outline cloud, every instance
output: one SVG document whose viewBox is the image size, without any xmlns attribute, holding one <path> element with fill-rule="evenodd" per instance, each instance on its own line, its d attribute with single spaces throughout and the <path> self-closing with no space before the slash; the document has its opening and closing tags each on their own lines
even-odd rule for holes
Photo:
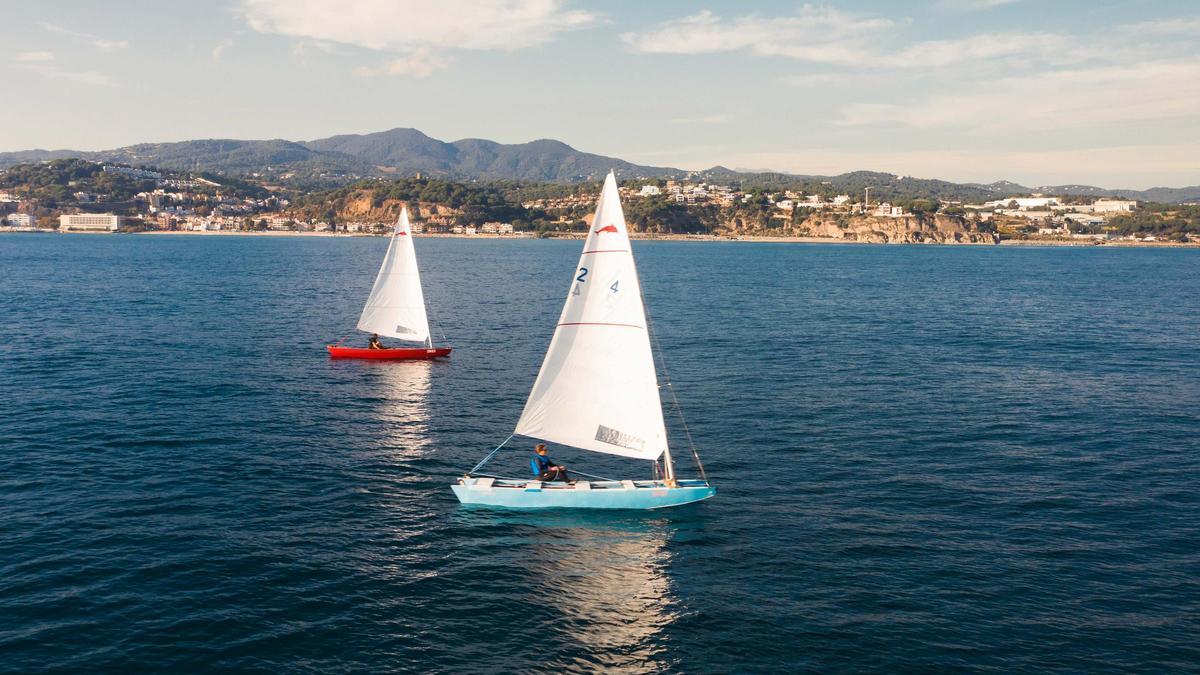
<svg viewBox="0 0 1200 675">
<path fill-rule="evenodd" d="M 212 51 L 212 59 L 215 63 L 220 61 L 225 51 L 232 47 L 235 41 L 231 38 L 222 39 L 217 45 L 215 45 Z"/>
<path fill-rule="evenodd" d="M 1146 124 L 1169 119 L 1189 119 L 1200 110 L 1200 60 L 1138 62 L 1132 65 L 1101 66 L 1044 72 L 983 82 L 965 90 L 947 94 L 935 94 L 921 100 L 898 103 L 856 103 L 843 108 L 839 124 L 847 126 L 893 126 L 932 130 L 958 130 L 979 134 L 1006 134 L 1019 135 L 1054 130 L 1074 130 L 1132 123 Z"/>
<path fill-rule="evenodd" d="M 314 39 L 353 45 L 373 50 L 392 50 L 423 46 L 471 49 L 515 49 L 549 42 L 559 32 L 592 24 L 599 17 L 591 12 L 562 10 L 559 0 L 445 0 L 438 2 L 423 0 L 345 0 L 337 4 L 314 0 L 243 0 L 241 14 L 250 26 L 259 32 Z"/>
<path fill-rule="evenodd" d="M 938 4 L 942 7 L 948 9 L 966 11 L 972 11 L 986 9 L 1014 3 L 1020 0 L 940 0 Z"/>
<path fill-rule="evenodd" d="M 16 61 L 25 63 L 34 62 L 42 62 L 54 60 L 54 53 L 47 51 L 35 51 L 33 52 L 25 52 L 17 54 L 15 58 Z"/>
<path fill-rule="evenodd" d="M 122 40 L 111 40 L 87 33 L 72 30 L 47 22 L 37 22 L 42 28 L 50 32 L 67 36 L 88 42 L 98 49 L 105 51 L 114 51 L 120 49 L 125 49 L 129 47 L 129 42 Z"/>
<path fill-rule="evenodd" d="M 66 68 L 56 63 L 52 52 L 40 51 L 20 53 L 14 57 L 15 67 L 33 72 L 43 77 L 82 84 L 102 86 L 111 84 L 111 80 L 107 75 L 94 71 L 77 71 Z"/>
<path fill-rule="evenodd" d="M 382 75 L 400 75 L 421 78 L 428 77 L 434 72 L 446 67 L 450 62 L 446 59 L 439 56 L 427 47 L 422 47 L 412 51 L 404 57 L 390 61 L 378 67 L 360 67 L 355 70 L 355 75 L 362 77 L 370 77 Z"/>
<path fill-rule="evenodd" d="M 823 73 L 813 73 L 798 75 L 791 75 L 782 77 L 781 81 L 786 84 L 796 87 L 806 88 L 811 87 L 822 87 L 834 85 L 847 80 L 846 76 L 842 74 L 825 72 Z"/>
<path fill-rule="evenodd" d="M 61 66 L 49 60 L 21 61 L 17 59 L 17 67 L 27 71 L 36 72 L 40 78 L 58 79 L 79 84 L 89 84 L 99 86 L 104 86 L 112 84 L 112 79 L 102 72 L 90 71 L 74 71 Z"/>
<path fill-rule="evenodd" d="M 901 175 L 936 177 L 950 180 L 988 182 L 1003 178 L 1031 185 L 1074 183 L 1098 184 L 1105 187 L 1142 189 L 1165 184 L 1178 184 L 1182 176 L 1194 177 L 1200 169 L 1200 142 L 1184 142 L 1165 145 L 1112 145 L 1090 148 L 1054 149 L 1009 149 L 983 152 L 973 149 L 904 150 L 806 147 L 801 150 L 735 154 L 721 153 L 716 157 L 706 155 L 681 164 L 685 167 L 702 168 L 717 162 L 732 166 L 767 166 L 796 173 L 828 175 L 863 169 L 891 172 Z"/>
<path fill-rule="evenodd" d="M 701 116 L 677 118 L 667 120 L 673 124 L 722 124 L 730 122 L 732 118 L 729 114 L 723 113 L 717 113 Z"/>
<path fill-rule="evenodd" d="M 878 65 L 899 68 L 940 68 L 966 62 L 989 61 L 1003 59 L 1037 60 L 1043 62 L 1050 60 L 1077 60 L 1081 55 L 1070 43 L 1069 39 L 1053 33 L 996 33 L 977 35 L 959 39 L 926 41 L 915 43 L 891 55 L 878 55 Z"/>
<path fill-rule="evenodd" d="M 446 65 L 448 60 L 437 55 L 438 51 L 453 49 L 482 50 L 514 50 L 547 43 L 563 32 L 593 25 L 601 19 L 597 13 L 565 8 L 563 0 L 346 0 L 336 3 L 318 0 L 243 0 L 237 12 L 255 31 L 326 43 L 343 44 L 374 51 L 400 53 L 401 57 L 378 68 L 359 68 L 360 73 L 424 76 Z"/>
<path fill-rule="evenodd" d="M 327 54 L 339 55 L 343 53 L 333 44 L 328 42 L 316 40 L 298 40 L 292 48 L 292 57 L 303 63 L 307 61 L 309 54 L 313 52 L 319 52 Z"/>
<path fill-rule="evenodd" d="M 854 68 L 881 68 L 904 69 L 937 68 L 965 63 L 1006 59 L 1065 59 L 1078 56 L 1075 49 L 1067 49 L 1061 36 L 1051 33 L 993 33 L 954 39 L 917 42 L 904 46 L 892 46 L 899 38 L 897 28 L 903 23 L 881 17 L 846 13 L 830 7 L 817 7 L 806 5 L 793 15 L 773 18 L 754 14 L 726 20 L 707 10 L 693 16 L 663 23 L 646 32 L 622 34 L 621 39 L 635 52 L 649 54 L 696 54 L 742 51 L 758 57 L 780 57 L 826 65 Z"/>
<path fill-rule="evenodd" d="M 1159 20 L 1141 22 L 1130 25 L 1126 28 L 1126 32 L 1137 35 L 1152 34 L 1162 35 L 1173 34 L 1200 34 L 1200 18 L 1177 18 L 1173 19 Z"/>
<path fill-rule="evenodd" d="M 634 52 L 650 54 L 694 54 L 745 51 L 758 56 L 776 56 L 830 64 L 860 64 L 871 38 L 895 25 L 890 19 L 845 13 L 834 8 L 805 5 L 792 15 L 774 18 L 753 14 L 727 20 L 706 9 L 693 16 L 662 23 L 645 32 L 626 32 L 620 37 Z"/>
</svg>

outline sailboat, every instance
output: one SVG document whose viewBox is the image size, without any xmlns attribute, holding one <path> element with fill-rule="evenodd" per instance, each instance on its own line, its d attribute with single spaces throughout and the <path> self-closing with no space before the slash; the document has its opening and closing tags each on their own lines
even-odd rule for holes
<svg viewBox="0 0 1200 675">
<path fill-rule="evenodd" d="M 461 503 L 521 508 L 558 507 L 616 509 L 653 509 L 680 505 L 709 498 L 717 491 L 707 479 L 698 455 L 692 448 L 701 479 L 677 479 L 667 436 L 645 309 L 614 174 L 608 173 L 589 232 L 562 311 L 545 358 L 513 434 L 451 487 Z M 516 434 L 594 452 L 651 461 L 655 470 L 653 480 L 578 480 L 572 483 L 507 478 L 478 473 Z"/>
<path fill-rule="evenodd" d="M 446 356 L 451 352 L 451 347 L 434 347 L 431 336 L 406 206 L 401 212 L 393 231 L 388 249 L 370 294 L 357 325 L 358 330 L 407 341 L 427 343 L 423 346 L 377 349 L 344 347 L 339 343 L 327 346 L 330 357 L 381 360 L 428 359 Z"/>
</svg>

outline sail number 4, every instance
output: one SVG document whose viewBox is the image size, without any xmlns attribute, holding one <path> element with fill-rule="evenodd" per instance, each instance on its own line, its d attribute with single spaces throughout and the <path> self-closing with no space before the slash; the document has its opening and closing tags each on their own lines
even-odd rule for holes
<svg viewBox="0 0 1200 675">
<path fill-rule="evenodd" d="M 580 283 L 586 283 L 586 279 L 589 272 L 588 268 L 582 266 L 574 280 Z M 611 291 L 615 293 L 619 291 L 619 280 L 615 280 L 609 287 Z M 573 289 L 571 295 L 577 297 L 580 293 L 580 286 L 577 284 Z"/>
</svg>

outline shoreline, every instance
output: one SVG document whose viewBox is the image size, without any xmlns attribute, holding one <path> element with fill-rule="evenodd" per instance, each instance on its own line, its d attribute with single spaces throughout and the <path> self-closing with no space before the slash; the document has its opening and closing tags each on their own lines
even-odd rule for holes
<svg viewBox="0 0 1200 675">
<path fill-rule="evenodd" d="M 691 235 L 677 234 L 647 235 L 633 234 L 630 238 L 638 242 L 654 241 L 761 243 L 868 245 L 892 246 L 897 245 L 927 246 L 1014 247 L 1134 248 L 1200 248 L 1200 243 L 1121 241 L 1108 241 L 1104 242 L 1051 240 L 1003 240 L 996 244 L 977 242 L 882 243 L 820 237 L 798 236 L 794 237 L 763 235 Z M 17 234 L 38 233 L 71 235 L 80 234 L 120 234 L 166 236 L 291 237 L 358 238 L 387 237 L 387 234 L 284 231 L 209 231 L 159 230 L 135 232 L 96 232 L 80 231 L 62 232 L 55 230 L 24 228 L 0 228 L 0 234 Z M 533 235 L 426 233 L 414 233 L 413 237 L 476 240 L 526 240 L 539 239 Z M 584 240 L 584 234 L 565 234 L 546 238 L 562 240 Z"/>
</svg>

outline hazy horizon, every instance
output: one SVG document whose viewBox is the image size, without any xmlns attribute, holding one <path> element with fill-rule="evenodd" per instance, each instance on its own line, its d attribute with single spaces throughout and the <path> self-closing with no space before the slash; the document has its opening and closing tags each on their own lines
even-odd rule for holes
<svg viewBox="0 0 1200 675">
<path fill-rule="evenodd" d="M 851 0 L 826 4 L 714 2 L 688 9 L 629 2 L 599 4 L 556 0 L 496 0 L 490 3 L 352 0 L 332 10 L 316 0 L 240 0 L 215 6 L 63 3 L 13 6 L 0 32 L 9 48 L 1 71 L 14 95 L 0 114 L 0 148 L 100 150 L 141 143 L 216 138 L 306 140 L 409 126 L 440 140 L 484 138 L 510 144 L 551 137 L 584 151 L 647 165 L 702 169 L 717 165 L 816 175 L 868 170 L 963 182 L 1013 181 L 1026 185 L 1082 184 L 1131 189 L 1200 185 L 1200 15 L 1200 7 L 1168 1 L 1139 3 L 1066 1 L 1048 6 L 1024 0 L 927 0 L 900 9 L 882 0 Z"/>
</svg>

